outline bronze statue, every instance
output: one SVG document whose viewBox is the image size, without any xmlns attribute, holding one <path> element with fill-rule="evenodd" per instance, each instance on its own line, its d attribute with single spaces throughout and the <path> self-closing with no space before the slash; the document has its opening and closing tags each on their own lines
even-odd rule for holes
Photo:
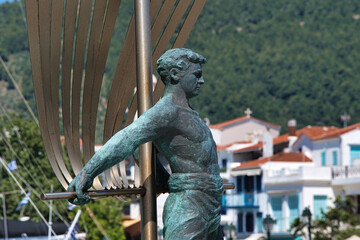
<svg viewBox="0 0 360 240">
<path fill-rule="evenodd" d="M 92 186 L 93 179 L 101 173 L 132 154 L 139 145 L 152 140 L 156 147 L 168 161 L 172 172 L 168 182 L 170 194 L 166 201 L 163 217 L 165 239 L 204 239 L 213 240 L 222 239 L 222 234 L 220 230 L 220 217 L 221 197 L 223 190 L 223 185 L 218 165 L 216 146 L 209 129 L 197 113 L 189 106 L 189 99 L 198 95 L 200 91 L 200 87 L 204 82 L 202 74 L 202 64 L 206 64 L 206 58 L 188 49 L 170 49 L 163 54 L 157 62 L 157 70 L 165 86 L 163 97 L 151 108 L 130 125 L 117 133 L 98 151 L 69 185 L 68 191 L 76 191 L 78 197 L 72 201 L 76 204 L 86 204 L 91 199 L 83 192 Z"/>
</svg>

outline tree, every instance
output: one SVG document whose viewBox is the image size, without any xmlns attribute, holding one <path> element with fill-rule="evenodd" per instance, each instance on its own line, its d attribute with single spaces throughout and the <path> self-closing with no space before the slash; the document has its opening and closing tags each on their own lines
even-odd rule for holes
<svg viewBox="0 0 360 240">
<path fill-rule="evenodd" d="M 39 198 L 39 193 L 50 192 L 50 186 L 53 185 L 55 192 L 64 191 L 52 170 L 44 148 L 40 131 L 36 123 L 28 119 L 18 115 L 9 116 L 5 115 L 0 116 L 0 156 L 8 162 L 15 160 L 17 164 L 17 170 L 12 172 L 26 191 L 31 190 L 30 198 L 35 204 L 47 220 L 49 213 L 49 208 L 47 204 Z M 103 239 L 103 235 L 88 213 L 87 208 L 89 208 L 92 213 L 100 224 L 105 230 L 111 239 L 125 239 L 121 224 L 122 220 L 122 208 L 125 203 L 115 198 L 110 198 L 93 201 L 89 204 L 82 207 L 82 216 L 83 221 L 79 221 L 80 225 L 82 229 L 88 228 L 87 234 L 89 239 Z M 2 166 L 0 169 L 0 192 L 7 192 L 6 197 L 7 215 L 8 219 L 18 219 L 21 211 L 15 210 L 18 204 L 24 196 L 14 181 Z M 75 214 L 67 210 L 67 200 L 58 200 L 53 202 L 53 221 L 66 221 L 70 222 L 74 218 Z M 29 202 L 24 208 L 23 215 L 30 216 L 32 221 L 43 221 Z M 0 216 L 3 216 L 3 209 L 0 207 Z M 69 160 L 65 158 L 67 164 Z"/>
<path fill-rule="evenodd" d="M 105 199 L 101 199 L 93 200 L 89 203 L 84 206 L 80 207 L 82 211 L 82 215 L 79 222 L 85 232 L 87 229 L 87 239 L 100 240 L 104 239 L 106 233 L 110 239 L 126 240 L 122 224 L 122 207 L 128 203 L 119 200 L 115 198 L 107 198 Z M 76 211 L 69 212 L 70 218 L 74 218 Z"/>
<path fill-rule="evenodd" d="M 3 115 L 0 119 L 0 156 L 8 163 L 13 160 L 17 163 L 17 170 L 12 171 L 13 175 L 17 178 L 23 188 L 27 191 L 31 190 L 30 200 L 31 198 L 46 219 L 49 213 L 49 208 L 47 204 L 39 199 L 39 194 L 46 192 L 50 192 L 50 186 L 53 185 L 55 191 L 62 191 L 63 189 L 56 178 L 48 160 L 44 148 L 40 131 L 36 123 L 29 119 L 14 115 L 10 116 Z M 24 196 L 21 193 L 19 188 L 9 174 L 1 167 L 1 182 L 0 191 L 10 193 L 6 195 L 7 217 L 10 219 L 18 219 L 20 214 L 16 209 L 17 205 Z M 60 221 L 59 217 L 67 220 L 67 205 L 66 201 L 56 201 L 54 204 L 54 211 L 59 214 L 54 214 L 54 221 Z M 29 202 L 24 208 L 24 215 L 30 216 L 33 221 L 41 221 L 41 218 Z M 1 208 L 0 212 L 3 214 Z"/>
<path fill-rule="evenodd" d="M 322 240 L 345 239 L 355 234 L 360 236 L 360 230 L 358 227 L 360 224 L 360 216 L 356 214 L 354 209 L 355 205 L 352 199 L 347 197 L 343 199 L 341 196 L 337 196 L 334 202 L 334 207 L 329 207 L 327 211 L 321 211 L 321 217 L 313 222 L 312 227 L 312 233 L 314 237 L 314 240 Z M 303 236 L 306 230 L 304 229 L 305 225 L 300 218 L 296 218 L 291 225 L 291 233 L 294 237 Z"/>
</svg>

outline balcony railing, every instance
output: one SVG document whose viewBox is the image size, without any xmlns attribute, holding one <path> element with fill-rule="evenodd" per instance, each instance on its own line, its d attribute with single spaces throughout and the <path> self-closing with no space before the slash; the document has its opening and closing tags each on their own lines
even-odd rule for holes
<svg viewBox="0 0 360 240">
<path fill-rule="evenodd" d="M 360 177 L 360 166 L 336 166 L 332 168 L 332 179 L 342 179 L 349 178 Z"/>
<path fill-rule="evenodd" d="M 296 182 L 311 181 L 311 182 L 318 181 L 331 181 L 331 168 L 326 166 L 327 167 L 304 166 L 294 169 L 287 169 L 287 168 L 279 170 L 269 170 L 265 171 L 264 175 L 263 180 L 264 185 L 287 184 Z"/>
<path fill-rule="evenodd" d="M 258 207 L 259 205 L 259 194 L 257 193 L 239 193 L 237 194 L 231 194 L 223 195 L 222 198 L 222 206 L 230 208 L 243 207 Z"/>
</svg>

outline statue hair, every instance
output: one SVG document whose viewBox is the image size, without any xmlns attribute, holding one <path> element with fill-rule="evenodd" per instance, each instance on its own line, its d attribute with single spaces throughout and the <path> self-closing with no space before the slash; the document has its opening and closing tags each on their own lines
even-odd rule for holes
<svg viewBox="0 0 360 240">
<path fill-rule="evenodd" d="M 158 59 L 157 64 L 157 71 L 165 85 L 169 83 L 170 83 L 171 79 L 170 70 L 173 68 L 175 68 L 181 71 L 181 70 L 185 70 L 190 66 L 188 62 L 195 63 L 206 64 L 206 58 L 199 54 L 192 51 L 192 50 L 184 48 L 177 48 L 175 49 L 171 49 L 167 51 Z"/>
</svg>

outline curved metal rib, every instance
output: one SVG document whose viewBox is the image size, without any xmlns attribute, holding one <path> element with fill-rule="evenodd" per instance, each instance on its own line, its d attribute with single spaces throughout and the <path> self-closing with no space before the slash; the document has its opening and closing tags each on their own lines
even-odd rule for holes
<svg viewBox="0 0 360 240">
<path fill-rule="evenodd" d="M 64 188 L 67 188 L 68 184 L 61 172 L 57 164 L 53 150 L 50 142 L 50 138 L 48 130 L 48 121 L 45 112 L 45 101 L 43 89 L 41 65 L 41 52 L 40 48 L 39 25 L 39 17 L 38 0 L 26 0 L 26 10 L 28 26 L 28 35 L 30 50 L 30 57 L 32 65 L 32 71 L 35 94 L 35 98 L 38 111 L 38 115 L 40 128 L 42 133 L 44 144 L 45 149 L 49 159 L 49 161 L 57 177 Z"/>
<path fill-rule="evenodd" d="M 179 48 L 183 47 L 186 41 L 189 36 L 191 31 L 199 16 L 206 2 L 206 0 L 196 0 L 198 1 L 194 1 L 188 14 L 180 30 L 178 35 L 172 48 Z M 158 81 L 154 91 L 154 102 L 157 102 L 160 98 L 164 88 L 164 83 L 163 85 L 162 81 Z"/>
<path fill-rule="evenodd" d="M 114 126 L 107 125 L 108 122 L 115 119 L 108 118 L 106 117 L 111 116 L 110 112 L 111 106 L 115 107 L 116 100 L 111 101 L 113 95 L 118 98 L 121 97 L 120 103 L 117 112 L 125 112 L 125 110 L 129 100 L 123 100 L 130 98 L 132 94 L 132 90 L 135 86 L 135 65 L 125 66 L 131 62 L 135 63 L 135 52 L 134 29 L 134 23 L 132 17 L 130 24 L 125 40 L 123 47 L 116 70 L 108 103 L 104 129 L 104 142 L 108 140 L 112 135 L 120 129 L 114 129 Z M 111 186 L 116 183 L 110 179 L 111 177 L 118 178 L 120 177 L 118 171 L 113 171 L 110 169 L 109 171 L 105 171 L 105 175 L 108 186 Z M 159 7 L 161 3 L 161 0 L 155 0 L 151 2 L 151 16 L 152 22 L 155 17 Z M 121 75 L 122 84 L 114 80 Z M 115 86 L 119 87 L 122 85 L 126 87 L 118 89 L 114 92 Z M 123 54 L 129 58 L 129 59 L 122 58 Z M 134 78 L 128 78 L 130 69 L 130 76 L 134 76 Z M 126 49 L 127 44 L 131 46 L 129 51 L 127 47 Z M 117 114 L 112 116 L 117 118 Z M 122 94 L 117 94 L 122 91 Z M 126 178 L 126 175 L 123 177 Z"/>
<path fill-rule="evenodd" d="M 91 120 L 92 122 L 94 117 L 91 113 L 91 98 L 95 96 L 91 96 L 91 92 L 94 82 L 94 77 L 97 57 L 99 50 L 100 43 L 106 5 L 107 1 L 95 1 L 93 13 L 93 19 L 92 19 L 90 35 L 87 52 L 86 67 L 85 72 L 83 100 L 82 117 L 82 128 L 83 150 L 84 157 L 85 163 L 91 158 L 94 152 L 94 145 L 90 145 L 92 141 L 90 140 L 93 138 L 91 128 Z"/>
<path fill-rule="evenodd" d="M 65 9 L 64 31 L 63 42 L 62 63 L 61 86 L 61 90 L 62 102 L 61 104 L 62 108 L 63 126 L 64 132 L 65 142 L 69 155 L 72 167 L 76 175 L 78 169 L 76 164 L 74 164 L 74 155 L 71 130 L 70 117 L 70 104 L 71 96 L 70 98 L 71 80 L 72 54 L 74 38 L 75 26 L 78 3 L 77 1 L 67 1 Z"/>
<path fill-rule="evenodd" d="M 68 1 L 62 0 L 52 1 L 26 0 L 26 6 L 30 52 L 36 101 L 40 126 L 46 151 L 51 165 L 60 182 L 66 189 L 72 177 L 65 164 L 60 138 L 59 97 L 59 74 L 61 69 L 61 99 L 63 126 L 66 148 L 73 172 L 77 175 L 83 167 L 80 142 L 80 118 L 82 114 L 82 133 L 84 161 L 88 161 L 94 153 L 96 121 L 102 81 L 108 53 L 118 11 L 121 0 L 94 1 L 88 0 L 76 0 Z M 137 111 L 137 98 L 134 92 L 136 75 L 135 56 L 134 21 L 131 20 L 115 73 L 108 101 L 104 130 L 104 143 L 108 140 L 114 133 L 132 122 Z M 173 46 L 182 48 L 206 0 L 184 0 L 180 1 L 172 0 L 151 0 L 152 37 L 151 41 L 153 49 L 152 60 L 154 70 L 156 66 L 155 61 L 165 50 L 188 9 L 191 7 Z M 109 169 L 105 172 L 107 186 L 129 186 L 124 163 Z M 163 86 L 159 80 L 155 90 L 155 100 L 159 99 Z M 103 189 L 97 177 L 94 182 L 95 189 Z M 84 90 L 82 94 L 82 84 L 84 72 L 84 61 L 85 65 Z M 124 123 L 125 112 L 129 105 L 128 112 Z M 135 177 L 135 185 L 139 182 Z M 65 14 L 63 12 L 65 2 Z"/>
</svg>

